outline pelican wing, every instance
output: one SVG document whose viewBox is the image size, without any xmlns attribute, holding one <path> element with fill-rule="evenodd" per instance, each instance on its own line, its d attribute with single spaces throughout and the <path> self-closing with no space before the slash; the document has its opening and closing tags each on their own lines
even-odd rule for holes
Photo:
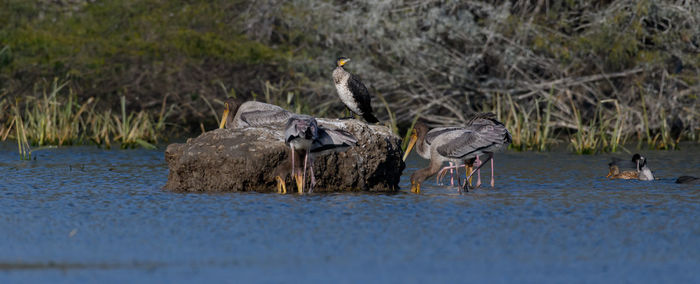
<svg viewBox="0 0 700 284">
<path fill-rule="evenodd" d="M 348 147 L 356 145 L 357 141 L 356 137 L 350 133 L 346 131 L 338 129 L 328 129 L 321 127 L 318 131 L 318 135 L 317 139 L 313 143 L 311 151 L 313 152 L 317 152 L 334 149 L 338 148 L 338 150 L 344 149 Z"/>
<path fill-rule="evenodd" d="M 289 117 L 285 126 L 285 143 L 289 143 L 292 139 L 299 138 L 309 139 L 316 140 L 318 136 L 318 124 L 315 118 L 312 117 L 312 116 L 300 114 L 294 114 Z"/>
<path fill-rule="evenodd" d="M 465 128 L 457 127 L 444 127 L 440 128 L 435 128 L 428 131 L 425 137 L 425 142 L 429 145 L 431 145 L 436 138 L 443 135 L 449 134 L 450 132 L 463 130 Z"/>
<path fill-rule="evenodd" d="M 291 113 L 282 109 L 277 110 L 254 110 L 241 113 L 240 118 L 241 122 L 250 126 L 257 126 L 268 125 L 281 124 L 288 120 L 292 115 Z"/>
<path fill-rule="evenodd" d="M 464 159 L 483 151 L 492 151 L 496 147 L 503 144 L 504 139 L 502 131 L 494 131 L 494 126 L 483 126 L 476 129 L 465 128 L 460 132 L 455 132 L 450 135 L 446 135 L 444 139 L 448 141 L 437 147 L 438 153 L 447 157 Z"/>
</svg>

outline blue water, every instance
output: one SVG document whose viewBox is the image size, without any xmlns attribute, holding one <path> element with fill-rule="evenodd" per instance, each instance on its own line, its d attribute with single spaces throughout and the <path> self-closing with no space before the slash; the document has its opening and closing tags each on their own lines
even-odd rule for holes
<svg viewBox="0 0 700 284">
<path fill-rule="evenodd" d="M 422 282 L 700 282 L 700 186 L 673 184 L 676 177 L 686 174 L 700 176 L 700 146 L 687 145 L 683 151 L 643 152 L 660 180 L 650 182 L 605 180 L 610 155 L 578 156 L 563 151 L 548 153 L 503 153 L 496 156 L 496 188 L 483 187 L 461 195 L 453 187 L 436 185 L 432 178 L 423 185 L 421 196 L 407 192 L 410 173 L 428 163 L 412 155 L 402 178 L 402 192 L 395 194 L 334 194 L 288 195 L 245 193 L 204 194 L 163 192 L 168 173 L 161 150 L 102 150 L 92 147 L 69 147 L 37 151 L 33 161 L 19 161 L 14 144 L 0 144 L 0 283 L 45 282 L 57 283 L 203 282 L 331 282 L 336 283 L 381 282 L 405 283 Z M 481 177 L 488 183 L 489 169 Z"/>
</svg>

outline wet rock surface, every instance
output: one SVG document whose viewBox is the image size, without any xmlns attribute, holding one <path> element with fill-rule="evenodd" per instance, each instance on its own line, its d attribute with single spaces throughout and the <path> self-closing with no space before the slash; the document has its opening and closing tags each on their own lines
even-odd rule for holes
<svg viewBox="0 0 700 284">
<path fill-rule="evenodd" d="M 165 158 L 169 168 L 168 180 L 164 188 L 173 191 L 204 191 L 208 192 L 239 191 L 276 192 L 275 174 L 282 173 L 286 181 L 288 192 L 296 192 L 289 172 L 290 150 L 283 140 L 282 127 L 251 127 L 243 129 L 219 129 L 207 132 L 184 143 L 169 144 L 165 152 Z M 373 191 L 382 192 L 397 192 L 400 176 L 405 166 L 401 158 L 401 139 L 384 126 L 372 125 L 356 120 L 317 119 L 321 126 L 334 129 L 342 129 L 350 132 L 358 139 L 357 145 L 349 148 L 344 152 L 327 153 L 314 158 L 314 173 L 317 181 L 313 192 Z"/>
</svg>

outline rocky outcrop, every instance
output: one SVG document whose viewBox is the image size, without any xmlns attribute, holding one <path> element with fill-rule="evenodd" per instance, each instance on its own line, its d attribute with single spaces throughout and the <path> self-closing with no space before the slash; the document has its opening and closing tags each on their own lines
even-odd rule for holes
<svg viewBox="0 0 700 284">
<path fill-rule="evenodd" d="M 283 130 L 279 127 L 249 127 L 242 129 L 219 129 L 207 132 L 183 144 L 179 143 L 169 145 L 164 153 L 169 169 L 168 180 L 164 188 L 173 191 L 243 191 L 276 192 L 275 175 L 289 168 L 290 151 L 283 141 Z M 405 165 L 401 158 L 401 139 L 384 126 L 368 125 L 355 119 L 347 120 L 317 119 L 322 127 L 346 130 L 354 135 L 358 141 L 356 145 L 343 152 L 328 153 L 314 158 L 314 171 L 317 182 L 313 192 L 373 191 L 384 192 L 397 191 L 400 177 Z M 294 192 L 291 176 L 285 173 L 288 192 Z"/>
</svg>

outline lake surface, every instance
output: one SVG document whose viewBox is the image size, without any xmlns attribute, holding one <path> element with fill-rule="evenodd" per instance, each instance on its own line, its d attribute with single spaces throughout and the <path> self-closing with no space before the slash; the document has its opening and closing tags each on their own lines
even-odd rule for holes
<svg viewBox="0 0 700 284">
<path fill-rule="evenodd" d="M 34 153 L 36 160 L 19 161 L 14 143 L 1 143 L 0 150 L 0 283 L 45 282 L 57 283 L 204 282 L 329 282 L 333 283 L 390 282 L 398 283 L 429 282 L 700 282 L 700 185 L 676 185 L 672 182 L 680 175 L 700 176 L 700 147 L 686 144 L 683 151 L 642 151 L 660 181 L 606 181 L 607 163 L 613 155 L 579 156 L 564 151 L 547 153 L 502 153 L 496 156 L 496 189 L 486 186 L 461 195 L 453 187 L 436 185 L 433 178 L 424 183 L 421 196 L 409 193 L 409 174 L 428 163 L 412 154 L 402 179 L 400 194 L 335 194 L 287 195 L 248 193 L 204 194 L 162 192 L 168 173 L 162 150 L 104 150 L 86 146 L 42 150 Z M 490 170 L 482 171 L 482 178 L 488 182 Z M 631 155 L 615 154 L 628 160 Z"/>
</svg>

